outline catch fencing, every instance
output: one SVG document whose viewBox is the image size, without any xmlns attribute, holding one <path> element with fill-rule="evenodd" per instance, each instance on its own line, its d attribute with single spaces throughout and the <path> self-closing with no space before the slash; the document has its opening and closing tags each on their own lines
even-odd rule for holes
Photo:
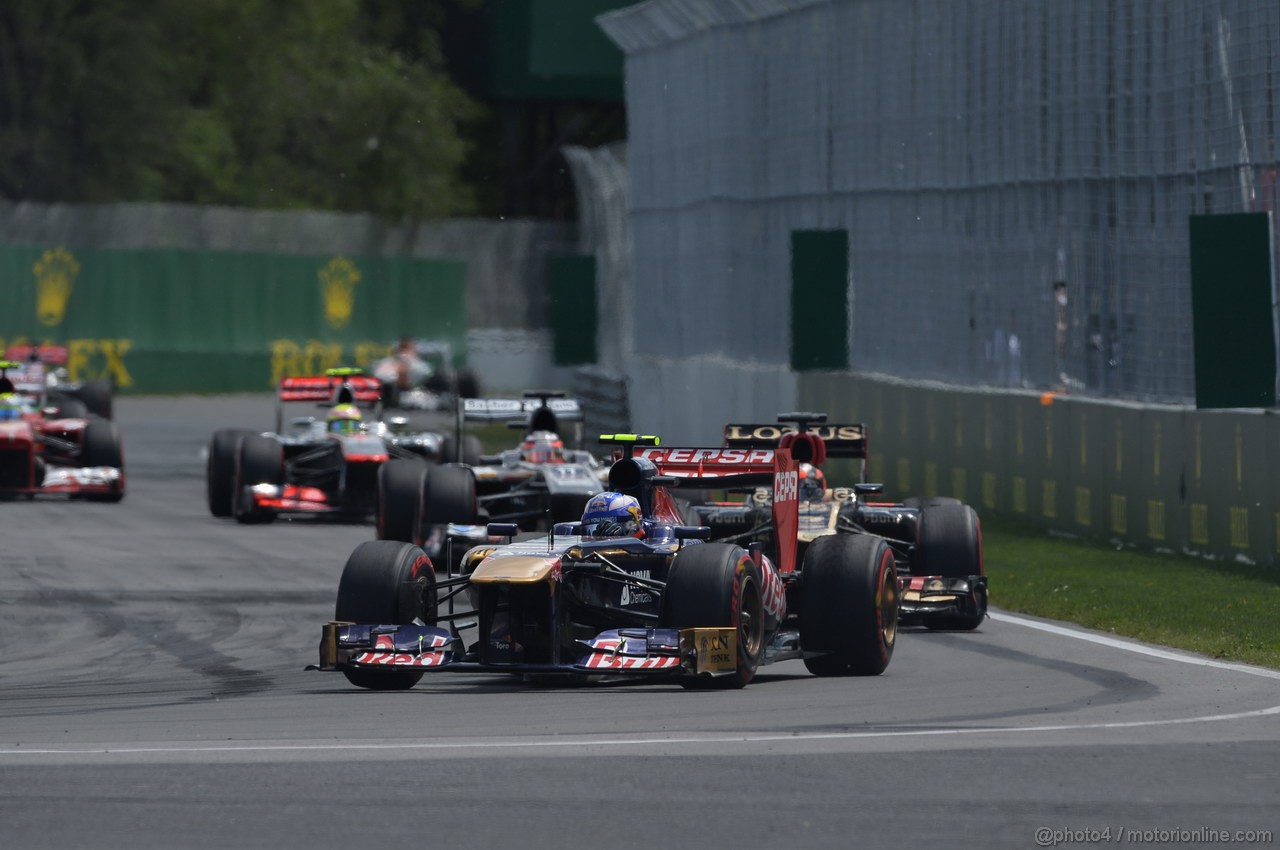
<svg viewBox="0 0 1280 850">
<path fill-rule="evenodd" d="M 748 0 L 732 3 L 656 0 L 601 17 L 606 30 L 626 52 L 636 357 L 642 360 L 705 358 L 779 368 L 788 362 L 788 240 L 795 229 L 844 229 L 850 237 L 849 366 L 855 370 L 968 385 L 1058 387 L 1092 397 L 1184 403 L 1195 398 L 1187 217 L 1193 214 L 1275 210 L 1280 159 L 1280 4 L 1265 0 Z"/>
</svg>

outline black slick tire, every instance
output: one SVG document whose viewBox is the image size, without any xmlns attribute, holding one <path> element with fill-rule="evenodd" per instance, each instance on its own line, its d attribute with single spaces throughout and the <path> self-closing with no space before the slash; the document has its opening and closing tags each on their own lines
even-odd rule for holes
<svg viewBox="0 0 1280 850">
<path fill-rule="evenodd" d="M 94 380 L 83 383 L 73 394 L 87 407 L 89 412 L 107 419 L 113 419 L 113 389 L 110 382 L 101 380 Z"/>
<path fill-rule="evenodd" d="M 935 575 L 950 578 L 965 578 L 983 573 L 980 521 L 975 510 L 970 506 L 958 503 L 922 507 L 919 525 L 919 537 L 912 566 L 912 575 Z M 942 618 L 927 618 L 923 621 L 925 626 L 933 629 L 972 630 L 978 627 L 986 616 L 986 593 L 979 590 L 974 613 Z"/>
<path fill-rule="evenodd" d="M 904 499 L 902 503 L 904 507 L 922 508 L 943 505 L 959 505 L 963 503 L 960 500 L 952 497 L 909 497 Z"/>
<path fill-rule="evenodd" d="M 340 579 L 335 607 L 334 620 L 367 625 L 406 625 L 417 619 L 428 625 L 435 624 L 437 599 L 434 568 L 428 556 L 417 546 L 397 541 L 380 540 L 361 543 L 348 558 Z M 345 669 L 343 673 L 352 685 L 373 690 L 403 690 L 411 688 L 421 679 L 422 672 L 406 670 L 379 671 Z"/>
<path fill-rule="evenodd" d="M 895 644 L 899 609 L 899 594 L 893 553 L 884 540 L 870 535 L 836 534 L 819 538 L 810 545 L 805 555 L 801 573 L 800 642 L 804 651 L 822 653 L 804 658 L 806 669 L 817 676 L 868 676 L 881 674 L 890 662 Z"/>
<path fill-rule="evenodd" d="M 445 435 L 441 442 L 441 454 L 439 459 L 440 463 L 460 463 L 472 466 L 479 465 L 481 456 L 483 452 L 483 446 L 478 437 L 472 434 L 463 434 L 461 443 L 452 435 Z M 461 445 L 461 453 L 458 452 Z"/>
<path fill-rule="evenodd" d="M 123 450 L 120 436 L 114 422 L 95 416 L 91 416 L 87 419 L 82 438 L 80 462 L 87 467 L 112 467 L 120 470 L 123 477 L 124 467 Z M 110 502 L 120 502 L 124 496 L 122 479 L 111 492 L 86 494 L 84 498 L 89 501 Z"/>
<path fill-rule="evenodd" d="M 476 484 L 474 475 L 468 467 L 452 464 L 431 467 L 426 474 L 422 493 L 423 525 L 428 527 L 451 524 L 473 524 L 477 516 Z"/>
<path fill-rule="evenodd" d="M 684 677 L 679 682 L 686 688 L 741 689 L 753 679 L 763 654 L 765 637 L 765 618 L 761 569 L 740 546 L 729 544 L 706 543 L 689 546 L 681 550 L 672 561 L 663 595 L 661 622 L 666 628 L 731 627 L 737 630 L 737 649 L 736 668 L 733 674 L 711 677 Z"/>
<path fill-rule="evenodd" d="M 248 434 L 241 437 L 238 443 L 235 479 L 233 490 L 233 515 L 237 522 L 248 524 L 271 523 L 277 518 L 275 512 L 255 509 L 246 488 L 262 483 L 280 485 L 284 483 L 284 471 L 283 448 L 275 439 L 259 434 Z"/>
<path fill-rule="evenodd" d="M 382 465 L 378 473 L 377 538 L 381 540 L 394 540 L 421 545 L 420 523 L 422 516 L 422 498 L 426 483 L 425 478 L 430 468 L 425 462 L 414 459 L 393 459 Z"/>
<path fill-rule="evenodd" d="M 252 432 L 240 429 L 222 429 L 215 432 L 209 443 L 206 462 L 206 491 L 208 508 L 213 516 L 223 518 L 233 516 L 233 494 L 238 444 L 241 437 Z"/>
</svg>

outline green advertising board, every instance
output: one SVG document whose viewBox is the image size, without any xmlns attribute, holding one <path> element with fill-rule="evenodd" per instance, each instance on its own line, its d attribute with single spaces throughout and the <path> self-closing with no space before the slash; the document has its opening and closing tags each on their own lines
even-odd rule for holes
<svg viewBox="0 0 1280 850">
<path fill-rule="evenodd" d="M 71 250 L 58 246 L 0 246 L 0 349 L 30 342 L 66 345 L 72 380 L 109 378 L 124 392 L 216 392 L 268 390 L 284 375 L 318 374 L 333 366 L 365 366 L 387 354 L 396 338 L 404 334 L 451 343 L 459 361 L 465 358 L 465 263 L 443 259 L 307 256 L 175 250 Z"/>
</svg>

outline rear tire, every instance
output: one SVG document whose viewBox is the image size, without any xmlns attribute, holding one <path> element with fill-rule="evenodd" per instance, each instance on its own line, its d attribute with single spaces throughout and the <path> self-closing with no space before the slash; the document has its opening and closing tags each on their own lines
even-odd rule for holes
<svg viewBox="0 0 1280 850">
<path fill-rule="evenodd" d="M 85 382 L 73 393 L 87 408 L 89 412 L 107 419 L 113 419 L 113 388 L 110 382 L 99 380 Z"/>
<path fill-rule="evenodd" d="M 480 465 L 480 458 L 483 452 L 483 447 L 479 438 L 471 434 L 464 434 L 461 443 L 461 454 L 458 453 L 458 442 L 454 436 L 450 435 L 444 436 L 441 443 L 440 463 L 461 463 L 471 466 Z"/>
<path fill-rule="evenodd" d="M 87 419 L 91 412 L 84 402 L 77 398 L 68 395 L 60 394 L 49 399 L 57 409 L 55 418 L 62 419 Z"/>
<path fill-rule="evenodd" d="M 420 460 L 394 459 L 382 465 L 378 474 L 377 536 L 379 540 L 394 540 L 421 545 L 420 523 L 423 511 L 422 497 L 426 486 L 425 478 L 431 468 Z"/>
<path fill-rule="evenodd" d="M 961 500 L 951 497 L 909 497 L 904 499 L 902 503 L 904 507 L 923 508 L 944 505 L 958 505 L 962 504 Z"/>
<path fill-rule="evenodd" d="M 369 625 L 406 625 L 417 619 L 430 626 L 436 622 L 437 599 L 434 568 L 429 558 L 418 546 L 397 541 L 382 540 L 362 543 L 352 552 L 343 570 L 338 589 L 334 620 Z M 414 686 L 424 674 L 416 671 L 397 671 L 342 670 L 348 681 L 358 687 L 374 690 L 405 690 Z"/>
<path fill-rule="evenodd" d="M 87 467 L 96 467 L 100 466 L 118 468 L 121 472 L 121 478 L 112 492 L 85 494 L 84 498 L 90 501 L 111 502 L 120 502 L 124 496 L 123 483 L 124 465 L 122 443 L 116 424 L 109 420 L 97 417 L 89 417 L 83 432 L 80 462 Z"/>
<path fill-rule="evenodd" d="M 912 575 L 934 575 L 951 578 L 964 578 L 983 574 L 980 520 L 972 507 L 958 503 L 923 507 L 921 512 L 917 556 L 912 562 Z M 928 618 L 923 621 L 927 628 L 936 629 L 973 630 L 981 624 L 986 614 L 986 593 L 977 593 L 975 597 L 976 609 L 974 613 L 943 618 Z"/>
<path fill-rule="evenodd" d="M 451 524 L 473 524 L 477 516 L 476 485 L 474 474 L 465 466 L 448 464 L 427 469 L 422 494 L 423 516 L 423 534 L 426 527 Z"/>
<path fill-rule="evenodd" d="M 206 465 L 206 485 L 208 508 L 214 517 L 231 517 L 233 512 L 233 499 L 238 445 L 240 438 L 252 432 L 238 429 L 222 429 L 215 432 L 209 444 Z"/>
<path fill-rule="evenodd" d="M 284 462 L 283 447 L 275 439 L 259 434 L 247 434 L 241 438 L 238 445 L 235 481 L 233 492 L 233 509 L 235 521 L 246 524 L 269 523 L 277 519 L 274 511 L 256 509 L 246 488 L 263 483 L 281 486 L 284 482 Z"/>
<path fill-rule="evenodd" d="M 661 622 L 666 628 L 731 627 L 737 630 L 737 661 L 734 674 L 710 677 L 701 676 L 680 679 L 685 688 L 741 689 L 753 679 L 764 651 L 765 623 L 761 569 L 742 548 L 731 544 L 704 543 L 683 548 L 672 561 L 663 595 Z"/>
<path fill-rule="evenodd" d="M 895 644 L 899 604 L 897 577 L 892 551 L 882 538 L 860 534 L 836 534 L 818 538 L 807 548 L 801 573 L 802 595 L 800 642 L 804 651 L 825 653 L 804 658 L 805 667 L 817 676 L 866 676 L 882 674 L 890 662 Z"/>
</svg>

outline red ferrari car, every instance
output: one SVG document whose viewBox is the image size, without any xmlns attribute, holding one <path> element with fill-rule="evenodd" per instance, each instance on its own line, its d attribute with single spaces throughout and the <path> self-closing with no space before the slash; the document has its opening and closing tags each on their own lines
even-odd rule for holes
<svg viewBox="0 0 1280 850">
<path fill-rule="evenodd" d="M 98 501 L 119 502 L 126 492 L 122 442 L 115 424 L 110 420 L 92 415 L 85 417 L 66 417 L 55 407 L 42 405 L 43 397 L 23 390 L 13 378 L 22 379 L 23 364 L 12 361 L 0 361 L 0 497 L 25 496 L 29 498 L 41 494 L 58 494 Z"/>
</svg>

